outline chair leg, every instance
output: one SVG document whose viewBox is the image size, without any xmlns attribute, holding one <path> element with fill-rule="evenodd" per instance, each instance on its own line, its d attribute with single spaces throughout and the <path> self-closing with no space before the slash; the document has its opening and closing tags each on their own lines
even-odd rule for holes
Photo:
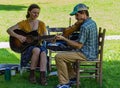
<svg viewBox="0 0 120 88">
<path fill-rule="evenodd" d="M 100 83 L 100 87 L 102 87 L 102 74 L 100 74 L 100 81 L 99 79 Z"/>
<path fill-rule="evenodd" d="M 22 76 L 23 73 L 27 71 L 28 70 L 24 67 L 21 67 L 20 70 L 20 75 Z"/>
<path fill-rule="evenodd" d="M 98 69 L 95 70 L 95 74 L 96 78 L 95 76 L 97 82 L 99 82 L 99 81 L 100 74 L 99 74 L 100 68 L 98 71 L 99 66 L 97 65 L 100 63 L 96 63 L 96 68 Z M 99 77 L 97 77 L 98 75 L 99 75 Z"/>
<path fill-rule="evenodd" d="M 52 65 L 51 67 L 52 63 L 52 58 L 51 54 L 52 54 L 50 50 L 49 51 L 49 71 L 53 70 L 52 69 Z"/>
<path fill-rule="evenodd" d="M 51 57 L 47 56 L 47 72 L 50 72 L 51 71 L 50 66 L 50 58 Z"/>
<path fill-rule="evenodd" d="M 80 71 L 79 73 L 80 67 L 79 68 L 80 64 L 79 60 L 77 60 L 76 65 L 76 71 L 77 75 L 76 73 L 77 81 L 77 85 L 76 83 L 77 88 L 81 88 L 79 87 L 80 81 Z"/>
<path fill-rule="evenodd" d="M 20 73 L 21 77 L 23 73 L 23 69 L 21 68 L 20 68 Z"/>
<path fill-rule="evenodd" d="M 99 79 L 100 87 L 102 87 L 102 65 L 100 65 Z"/>
</svg>

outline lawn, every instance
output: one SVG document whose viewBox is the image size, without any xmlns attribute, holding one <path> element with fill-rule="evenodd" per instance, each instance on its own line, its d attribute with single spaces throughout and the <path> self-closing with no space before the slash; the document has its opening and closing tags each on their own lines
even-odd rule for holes
<svg viewBox="0 0 120 88">
<path fill-rule="evenodd" d="M 7 33 L 6 32 L 7 28 L 11 26 L 24 19 L 25 19 L 26 11 L 28 6 L 33 3 L 37 3 L 41 8 L 41 12 L 39 18 L 41 20 L 51 27 L 68 27 L 69 25 L 69 14 L 77 3 L 82 2 L 88 5 L 90 9 L 89 8 L 90 15 L 97 23 L 98 27 L 102 27 L 107 29 L 106 35 L 120 35 L 120 28 L 119 26 L 120 22 L 119 18 L 120 10 L 119 11 L 120 5 L 120 1 L 118 0 L 26 0 L 0 0 L 0 31 L 1 29 L 0 36 L 0 42 L 4 42 L 3 41 L 7 42 L 9 41 L 9 37 Z M 119 71 L 120 65 L 120 40 L 106 40 L 105 43 L 104 50 L 103 69 L 103 87 L 101 88 L 119 88 L 120 86 L 120 69 Z M 0 88 L 54 88 L 54 86 L 58 84 L 58 80 L 57 76 L 54 76 L 48 77 L 48 86 L 42 86 L 38 84 L 30 84 L 28 81 L 28 71 L 21 76 L 18 72 L 15 76 L 12 76 L 12 80 L 7 82 L 4 79 L 4 75 L 0 75 Z M 20 56 L 19 54 L 14 52 L 10 49 L 9 48 L 3 49 L 4 48 L 0 49 L 0 63 L 6 63 L 4 64 L 10 63 L 19 64 L 20 60 Z M 99 86 L 95 81 L 94 79 L 82 79 L 81 82 L 81 88 L 99 88 Z M 71 23 L 72 25 L 75 21 L 74 17 L 71 17 Z M 71 87 L 75 88 L 75 86 Z"/>
<path fill-rule="evenodd" d="M 104 51 L 103 68 L 103 87 L 101 88 L 119 88 L 120 84 L 119 85 L 120 79 L 119 79 L 120 77 L 120 73 L 119 75 L 120 71 L 117 69 L 120 68 L 120 45 L 118 45 L 120 42 L 120 40 L 106 40 L 105 42 Z M 27 88 L 25 87 L 34 88 L 53 88 L 56 84 L 57 86 L 58 80 L 57 76 L 54 76 L 48 77 L 48 86 L 44 87 L 39 85 L 40 84 L 30 84 L 28 80 L 28 72 L 27 72 L 22 75 L 22 77 L 18 72 L 17 75 L 13 76 L 11 81 L 7 82 L 4 79 L 4 75 L 1 75 L 0 78 L 0 84 L 2 87 L 0 88 Z M 20 55 L 16 53 L 15 53 L 9 49 L 0 49 L 0 54 L 1 58 L 0 59 L 0 63 L 15 63 L 19 64 L 20 60 Z M 98 82 L 97 84 L 95 81 L 95 79 L 84 79 L 84 77 L 81 81 L 81 88 L 93 88 L 94 85 L 94 88 L 99 88 Z M 74 88 L 75 88 L 75 86 L 71 87 Z M 39 75 L 37 75 L 38 76 L 39 78 Z M 36 73 L 38 74 L 38 72 Z"/>
<path fill-rule="evenodd" d="M 98 27 L 102 27 L 107 29 L 107 35 L 119 35 L 120 33 L 120 29 L 119 25 L 120 23 L 119 16 L 120 12 L 119 7 L 120 9 L 120 4 L 119 0 L 83 0 L 47 0 L 27 0 L 29 1 L 21 0 L 0 0 L 0 30 L 2 30 L 0 33 L 0 41 L 8 41 L 9 39 L 8 35 L 6 32 L 6 31 L 8 28 L 9 27 L 24 19 L 25 19 L 27 7 L 32 3 L 37 3 L 41 8 L 41 12 L 39 18 L 41 20 L 45 22 L 45 24 L 50 26 L 51 27 L 55 26 L 62 27 L 68 27 L 69 25 L 69 18 L 70 18 L 69 14 L 73 9 L 73 7 L 77 4 L 81 2 L 87 4 L 89 7 L 90 16 L 97 22 Z M 71 17 L 71 23 L 72 25 L 75 21 L 74 17 L 75 16 Z"/>
</svg>

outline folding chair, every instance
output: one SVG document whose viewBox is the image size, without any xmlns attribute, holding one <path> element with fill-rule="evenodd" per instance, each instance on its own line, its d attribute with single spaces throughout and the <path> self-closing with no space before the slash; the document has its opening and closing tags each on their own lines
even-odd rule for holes
<svg viewBox="0 0 120 88">
<path fill-rule="evenodd" d="M 25 58 L 22 58 L 22 55 L 24 55 L 24 52 L 23 53 L 21 53 L 21 55 L 20 55 L 21 57 L 20 57 L 20 67 L 19 67 L 19 70 L 21 75 L 23 74 L 23 72 L 26 72 L 27 70 L 30 70 L 30 64 L 31 64 L 31 61 L 28 60 L 26 57 Z M 49 58 L 47 57 L 47 71 L 49 71 L 49 68 L 48 67 L 50 67 L 48 66 L 49 65 Z M 38 65 L 37 65 L 36 70 L 39 70 L 40 69 L 39 62 Z M 46 47 L 46 41 L 43 42 L 43 46 L 45 46 Z M 46 54 L 47 54 L 47 51 Z M 46 55 L 47 56 L 47 55 Z M 39 59 L 40 59 L 40 58 Z"/>
<path fill-rule="evenodd" d="M 106 29 L 102 29 L 100 26 L 99 30 L 99 34 L 98 38 L 99 42 L 99 50 L 98 59 L 94 61 L 84 61 L 76 60 L 76 65 L 75 63 L 76 68 L 77 78 L 77 86 L 76 84 L 77 88 L 79 88 L 80 80 L 82 78 L 94 78 L 98 81 L 96 82 L 99 82 L 100 86 L 102 86 L 102 67 L 103 53 L 104 42 L 105 34 Z"/>
</svg>

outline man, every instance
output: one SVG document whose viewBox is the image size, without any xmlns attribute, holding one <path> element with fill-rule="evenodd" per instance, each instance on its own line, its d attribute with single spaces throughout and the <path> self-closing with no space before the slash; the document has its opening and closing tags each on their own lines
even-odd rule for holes
<svg viewBox="0 0 120 88">
<path fill-rule="evenodd" d="M 97 26 L 95 22 L 89 17 L 88 7 L 84 4 L 80 3 L 81 4 L 76 5 L 74 8 L 72 13 L 70 13 L 71 16 L 75 15 L 76 20 L 83 20 L 83 22 L 81 26 L 80 27 L 79 32 L 80 30 L 79 36 L 77 40 L 78 41 L 74 41 L 67 38 L 61 35 L 57 35 L 56 38 L 57 40 L 61 40 L 65 41 L 68 45 L 76 49 L 76 51 L 74 52 L 70 52 L 58 53 L 55 57 L 56 65 L 58 72 L 59 83 L 56 88 L 70 88 L 70 86 L 71 84 L 76 82 L 76 73 L 75 73 L 73 68 L 72 67 L 71 63 L 73 63 L 78 59 L 82 61 L 85 60 L 93 60 L 97 59 L 98 53 L 98 39 Z"/>
</svg>

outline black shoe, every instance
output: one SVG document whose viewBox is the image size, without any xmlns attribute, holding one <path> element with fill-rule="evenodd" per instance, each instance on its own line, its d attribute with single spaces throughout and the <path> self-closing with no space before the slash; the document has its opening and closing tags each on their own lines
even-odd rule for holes
<svg viewBox="0 0 120 88">
<path fill-rule="evenodd" d="M 76 78 L 72 78 L 71 80 L 70 78 L 69 84 L 72 85 L 76 84 L 77 80 Z"/>
</svg>

